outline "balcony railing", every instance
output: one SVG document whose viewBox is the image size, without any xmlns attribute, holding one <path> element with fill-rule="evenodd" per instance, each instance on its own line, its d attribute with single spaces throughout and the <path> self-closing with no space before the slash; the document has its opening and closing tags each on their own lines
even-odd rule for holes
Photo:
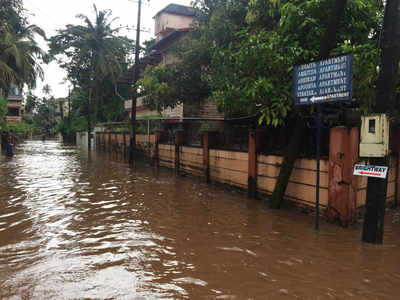
<svg viewBox="0 0 400 300">
<path fill-rule="evenodd" d="M 22 117 L 20 116 L 6 116 L 6 123 L 17 123 L 22 122 Z"/>
<path fill-rule="evenodd" d="M 8 99 L 7 101 L 7 105 L 10 106 L 21 106 L 22 108 L 22 99 Z"/>
<path fill-rule="evenodd" d="M 129 100 L 125 100 L 125 110 L 130 110 L 132 106 L 132 101 L 130 98 Z M 138 97 L 136 103 L 136 107 L 140 107 L 144 105 L 143 101 L 144 97 L 142 96 L 143 97 Z"/>
</svg>

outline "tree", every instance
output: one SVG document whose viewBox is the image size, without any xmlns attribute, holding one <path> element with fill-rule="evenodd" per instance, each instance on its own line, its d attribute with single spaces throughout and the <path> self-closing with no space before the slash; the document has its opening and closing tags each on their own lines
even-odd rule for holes
<svg viewBox="0 0 400 300">
<path fill-rule="evenodd" d="M 0 0 L 0 24 L 5 27 L 16 32 L 18 32 L 24 28 L 25 28 L 28 22 L 24 13 L 23 2 L 22 0 Z"/>
<path fill-rule="evenodd" d="M 216 101 L 222 111 L 230 115 L 259 115 L 261 123 L 275 126 L 282 125 L 290 119 L 295 119 L 298 114 L 310 113 L 293 110 L 291 96 L 293 67 L 298 64 L 318 59 L 324 53 L 338 54 L 351 51 L 355 51 L 356 77 L 355 95 L 360 106 L 367 109 L 371 100 L 368 93 L 374 70 L 374 59 L 376 44 L 379 34 L 379 5 L 366 0 L 353 1 L 343 10 L 344 18 L 337 25 L 337 38 L 323 40 L 323 36 L 334 7 L 335 1 L 291 0 L 281 1 L 259 0 L 243 0 L 237 1 L 215 0 L 195 1 L 196 19 L 193 29 L 175 46 L 176 54 L 180 60 L 176 65 L 165 70 L 161 67 L 152 67 L 147 70 L 141 83 L 142 91 L 149 106 L 153 108 L 173 107 L 178 103 L 200 102 L 209 97 Z M 326 36 L 332 37 L 332 28 Z"/>
<path fill-rule="evenodd" d="M 25 107 L 24 108 L 25 114 L 33 114 L 35 111 L 37 107 L 38 103 L 39 100 L 37 96 L 33 95 L 32 91 L 30 90 L 27 95 L 25 103 Z"/>
<path fill-rule="evenodd" d="M 51 93 L 51 86 L 50 88 L 49 84 L 45 84 L 42 89 L 42 92 L 46 95 L 50 95 Z"/>
<path fill-rule="evenodd" d="M 48 136 L 54 135 L 56 128 L 57 122 L 55 118 L 56 112 L 56 104 L 55 100 L 53 96 L 46 96 L 40 99 L 37 105 L 37 109 L 33 116 L 33 123 L 35 131 L 35 134 L 40 134 L 40 135 L 44 134 Z"/>
<path fill-rule="evenodd" d="M 38 45 L 34 38 L 38 35 L 45 37 L 44 31 L 36 25 L 29 25 L 24 15 L 22 1 L 16 0 L 1 0 L 0 13 L 0 86 L 4 91 L 7 96 L 11 83 L 22 86 L 24 83 L 31 87 L 35 86 L 37 77 L 43 78 L 43 71 L 40 65 L 40 61 L 46 61 L 46 56 L 44 52 Z"/>
<path fill-rule="evenodd" d="M 218 0 L 200 0 L 193 2 L 196 9 L 196 21 L 192 32 L 182 39 L 176 49 L 181 60 L 175 67 L 168 69 L 157 67 L 148 70 L 141 82 L 148 103 L 152 108 L 177 105 L 176 103 L 193 101 L 193 97 L 187 97 L 184 92 L 189 87 L 194 87 L 195 97 L 200 94 L 199 101 L 210 96 L 227 115 L 257 115 L 261 124 L 269 126 L 289 126 L 293 129 L 271 203 L 273 207 L 278 208 L 284 195 L 293 166 L 301 148 L 305 129 L 305 117 L 309 117 L 314 109 L 293 107 L 291 92 L 294 66 L 300 64 L 350 52 L 354 53 L 354 77 L 353 81 L 355 102 L 348 105 L 365 112 L 369 111 L 374 101 L 371 92 L 375 84 L 374 79 L 376 50 L 381 28 L 382 1 L 357 0 L 353 1 L 340 0 L 332 1 L 298 0 L 275 1 L 271 0 L 242 0 L 238 1 Z M 191 72 L 180 72 L 190 65 Z M 327 105 L 336 110 L 342 109 L 342 105 L 337 108 Z"/>
<path fill-rule="evenodd" d="M 4 97 L 0 96 L 0 129 L 4 129 L 3 128 L 5 124 L 5 118 L 7 114 L 7 105 L 6 101 Z"/>
<path fill-rule="evenodd" d="M 22 5 L 22 1 L 16 0 L 1 0 L 0 15 L 0 86 L 4 91 L 7 96 L 11 83 L 21 86 L 26 84 L 30 87 L 35 87 L 37 77 L 43 78 L 43 71 L 40 65 L 41 61 L 46 61 L 46 57 L 45 53 L 38 45 L 35 39 L 37 35 L 41 36 L 45 38 L 45 34 L 42 29 L 35 25 L 30 25 L 27 21 L 24 15 L 24 10 Z"/>
<path fill-rule="evenodd" d="M 127 64 L 128 57 L 132 50 L 132 43 L 128 38 L 117 35 L 121 28 L 113 28 L 112 24 L 115 19 L 111 19 L 111 11 L 107 10 L 98 10 L 94 5 L 95 19 L 93 23 L 88 16 L 80 15 L 76 16 L 83 21 L 85 25 L 67 25 L 65 29 L 59 30 L 57 35 L 53 36 L 50 43 L 51 53 L 53 57 L 59 54 L 58 60 L 62 68 L 66 69 L 68 74 L 68 78 L 75 86 L 88 89 L 89 108 L 92 106 L 91 101 L 92 94 L 95 101 L 94 106 L 94 123 L 96 123 L 98 109 L 104 94 L 104 82 L 110 82 L 115 83 L 118 78 Z"/>
</svg>

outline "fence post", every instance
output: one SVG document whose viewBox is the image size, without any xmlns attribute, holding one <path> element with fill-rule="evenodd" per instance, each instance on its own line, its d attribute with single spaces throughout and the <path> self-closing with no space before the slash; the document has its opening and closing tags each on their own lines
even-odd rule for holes
<svg viewBox="0 0 400 300">
<path fill-rule="evenodd" d="M 122 134 L 123 139 L 122 141 L 123 145 L 122 146 L 123 148 L 122 153 L 124 162 L 126 158 L 126 134 L 124 131 Z"/>
<path fill-rule="evenodd" d="M 184 136 L 184 132 L 180 130 L 176 132 L 175 137 L 175 168 L 176 174 L 179 174 L 180 170 L 180 148 L 183 143 Z"/>
<path fill-rule="evenodd" d="M 115 148 L 116 158 L 118 158 L 119 152 L 119 142 L 118 135 L 119 135 L 118 133 L 114 133 L 115 143 Z"/>
<path fill-rule="evenodd" d="M 210 149 L 215 148 L 218 142 L 218 132 L 216 131 L 205 131 L 204 130 L 202 139 L 203 149 L 203 170 L 206 184 L 211 182 L 210 169 Z"/>
<path fill-rule="evenodd" d="M 205 180 L 206 183 L 210 183 L 210 178 L 209 159 L 209 141 L 210 133 L 208 132 L 204 132 L 203 135 L 203 168 L 204 172 Z"/>
<path fill-rule="evenodd" d="M 253 130 L 249 132 L 248 149 L 248 197 L 251 198 L 256 198 L 257 192 L 257 137 L 256 132 Z"/>
<path fill-rule="evenodd" d="M 155 130 L 154 134 L 155 138 L 154 145 L 153 164 L 158 168 L 159 168 L 159 144 L 161 139 L 162 131 L 160 130 Z"/>
<path fill-rule="evenodd" d="M 108 154 L 111 154 L 111 134 L 109 131 L 107 134 L 108 140 L 108 144 L 107 146 L 108 150 Z"/>
</svg>

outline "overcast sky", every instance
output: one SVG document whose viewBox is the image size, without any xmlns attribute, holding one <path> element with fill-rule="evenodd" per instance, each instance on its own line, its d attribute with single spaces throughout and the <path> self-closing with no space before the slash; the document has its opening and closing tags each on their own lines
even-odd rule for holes
<svg viewBox="0 0 400 300">
<path fill-rule="evenodd" d="M 25 7 L 30 15 L 30 22 L 39 26 L 44 29 L 48 37 L 56 34 L 56 30 L 64 28 L 66 24 L 77 24 L 81 22 L 75 15 L 82 14 L 89 16 L 93 21 L 94 15 L 93 4 L 97 5 L 97 10 L 112 9 L 112 16 L 120 18 L 114 22 L 114 26 L 127 26 L 131 29 L 125 33 L 131 38 L 135 40 L 135 34 L 134 29 L 137 23 L 137 16 L 138 0 L 32 0 L 23 0 Z M 156 13 L 171 3 L 186 5 L 190 5 L 191 0 L 142 0 L 142 12 L 141 25 L 142 29 L 149 32 L 141 32 L 141 42 L 154 37 L 154 17 Z M 52 64 L 42 66 L 45 72 L 45 78 L 42 83 L 39 79 L 37 89 L 33 92 L 37 95 L 42 95 L 41 91 L 44 84 L 50 84 L 54 97 L 67 97 L 69 83 L 63 83 L 66 73 L 61 69 L 57 65 L 54 61 Z M 47 45 L 41 40 L 42 47 L 47 50 Z"/>
</svg>

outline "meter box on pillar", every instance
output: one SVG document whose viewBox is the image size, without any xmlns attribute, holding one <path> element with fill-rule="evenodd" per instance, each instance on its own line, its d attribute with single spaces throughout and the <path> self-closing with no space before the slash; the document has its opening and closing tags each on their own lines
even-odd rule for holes
<svg viewBox="0 0 400 300">
<path fill-rule="evenodd" d="M 360 147 L 360 157 L 386 157 L 389 153 L 389 129 L 390 127 L 388 117 L 384 114 L 373 114 L 371 115 L 366 115 L 361 117 Z"/>
</svg>

